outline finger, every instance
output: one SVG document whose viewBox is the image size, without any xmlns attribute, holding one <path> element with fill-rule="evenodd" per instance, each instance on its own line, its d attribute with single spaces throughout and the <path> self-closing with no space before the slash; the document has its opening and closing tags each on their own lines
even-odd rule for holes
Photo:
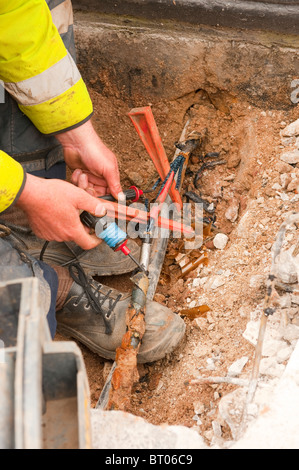
<svg viewBox="0 0 299 470">
<path fill-rule="evenodd" d="M 86 192 L 95 197 L 97 197 L 97 193 L 95 189 L 91 187 L 88 187 L 86 190 Z"/>
<path fill-rule="evenodd" d="M 88 176 L 86 174 L 82 172 L 79 176 L 78 179 L 78 187 L 84 190 L 86 190 L 89 186 Z"/>
<path fill-rule="evenodd" d="M 81 169 L 77 169 L 72 173 L 71 178 L 71 182 L 76 185 L 78 185 L 78 179 L 80 175 L 81 173 L 82 175 L 82 171 Z"/>
<path fill-rule="evenodd" d="M 101 217 L 105 215 L 106 214 L 106 210 L 105 206 L 101 203 L 99 201 L 96 197 L 91 196 L 88 192 L 82 190 L 78 193 L 77 198 L 76 205 L 78 210 L 84 210 L 99 217 Z"/>
<path fill-rule="evenodd" d="M 73 241 L 83 249 L 85 250 L 89 250 L 99 245 L 101 241 L 99 238 L 94 235 L 92 235 L 88 234 L 81 223 L 80 222 L 81 227 L 77 229 L 73 236 Z"/>
<path fill-rule="evenodd" d="M 87 171 L 85 171 L 85 173 L 88 177 L 89 182 L 95 185 L 106 185 L 107 187 L 107 182 L 105 178 L 102 176 L 98 176 Z"/>
<path fill-rule="evenodd" d="M 120 179 L 118 167 L 116 164 L 110 171 L 105 171 L 105 172 L 104 176 L 106 180 L 112 195 L 115 199 L 119 199 L 119 194 L 123 195 L 122 188 L 120 183 Z"/>
<path fill-rule="evenodd" d="M 105 195 L 109 194 L 108 187 L 106 186 L 95 186 L 97 185 L 93 186 L 93 188 L 96 193 L 97 197 L 105 196 Z"/>
</svg>

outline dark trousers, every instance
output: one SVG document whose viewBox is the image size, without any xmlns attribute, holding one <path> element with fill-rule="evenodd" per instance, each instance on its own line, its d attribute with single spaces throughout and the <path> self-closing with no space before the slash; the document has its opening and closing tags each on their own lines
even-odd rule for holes
<svg viewBox="0 0 299 470">
<path fill-rule="evenodd" d="M 56 319 L 56 301 L 58 286 L 58 278 L 54 269 L 45 263 L 34 258 L 25 252 L 20 243 L 16 241 L 12 235 L 4 238 L 0 238 L 0 282 L 5 282 L 28 277 L 37 277 L 39 281 L 40 299 L 42 307 L 45 312 L 52 338 L 54 338 L 57 324 Z"/>
</svg>

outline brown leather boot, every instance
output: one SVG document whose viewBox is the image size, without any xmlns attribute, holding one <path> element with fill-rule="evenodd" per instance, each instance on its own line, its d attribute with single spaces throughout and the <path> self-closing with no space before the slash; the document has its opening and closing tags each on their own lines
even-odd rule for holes
<svg viewBox="0 0 299 470">
<path fill-rule="evenodd" d="M 130 294 L 125 294 L 97 282 L 91 278 L 84 278 L 80 273 L 77 280 L 72 286 L 63 307 L 56 315 L 58 325 L 57 330 L 62 334 L 77 340 L 94 352 L 107 359 L 114 359 L 116 348 L 120 346 L 124 334 L 126 330 L 126 311 L 130 301 Z M 163 358 L 167 354 L 172 352 L 183 338 L 185 330 L 185 324 L 181 317 L 174 313 L 168 308 L 153 301 L 147 301 L 145 318 L 146 329 L 137 358 L 139 363 L 147 363 L 156 361 Z"/>
</svg>

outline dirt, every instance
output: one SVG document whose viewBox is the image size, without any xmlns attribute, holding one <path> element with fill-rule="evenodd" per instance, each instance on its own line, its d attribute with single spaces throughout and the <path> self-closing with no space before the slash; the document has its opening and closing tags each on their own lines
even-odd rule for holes
<svg viewBox="0 0 299 470">
<path fill-rule="evenodd" d="M 139 366 L 140 381 L 134 385 L 130 412 L 155 424 L 183 425 L 195 428 L 208 442 L 211 438 L 212 422 L 217 414 L 220 398 L 237 387 L 228 384 L 212 385 L 189 385 L 188 380 L 197 376 L 225 376 L 230 365 L 245 355 L 248 360 L 241 377 L 249 377 L 253 366 L 254 347 L 241 336 L 251 315 L 265 295 L 264 279 L 268 275 L 271 259 L 271 247 L 286 211 L 296 209 L 298 204 L 283 200 L 279 191 L 272 188 L 275 183 L 281 184 L 281 175 L 291 175 L 299 170 L 279 160 L 282 150 L 280 130 L 299 117 L 299 110 L 295 107 L 289 111 L 256 108 L 229 96 L 217 102 L 211 100 L 207 93 L 201 90 L 171 102 L 160 102 L 152 108 L 166 152 L 171 161 L 175 151 L 175 146 L 188 119 L 188 131 L 199 131 L 204 137 L 202 145 L 192 156 L 184 182 L 183 193 L 191 190 L 216 206 L 214 224 L 206 236 L 203 248 L 208 259 L 208 266 L 201 264 L 186 276 L 182 277 L 179 252 L 194 260 L 201 253 L 187 251 L 175 240 L 170 240 L 155 300 L 169 307 L 184 319 L 186 326 L 186 336 L 174 353 L 156 363 Z M 95 111 L 93 119 L 95 126 L 105 142 L 117 154 L 124 189 L 134 183 L 145 190 L 158 178 L 154 167 L 127 115 L 130 106 L 117 98 L 106 98 L 91 90 Z M 91 406 L 95 407 L 112 363 L 99 357 L 80 345 L 85 361 L 91 393 Z M 226 163 L 206 169 L 199 175 L 196 188 L 194 184 L 195 178 L 208 152 L 219 152 L 218 159 L 224 159 Z M 121 290 L 131 289 L 128 275 L 101 280 Z M 206 304 L 211 309 L 194 319 L 181 314 L 181 310 Z M 228 235 L 228 243 L 222 251 L 213 247 L 213 237 L 219 232 Z M 222 431 L 227 440 L 231 438 L 229 430 L 224 425 Z M 287 193 L 290 197 L 297 193 L 295 187 Z M 148 105 L 150 103 L 136 103 L 135 107 Z"/>
</svg>

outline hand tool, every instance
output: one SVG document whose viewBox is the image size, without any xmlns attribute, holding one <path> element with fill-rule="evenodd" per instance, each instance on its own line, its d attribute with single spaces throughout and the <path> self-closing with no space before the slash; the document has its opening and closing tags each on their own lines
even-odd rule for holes
<svg viewBox="0 0 299 470">
<path fill-rule="evenodd" d="M 115 222 L 108 224 L 107 217 L 105 216 L 98 218 L 87 212 L 83 211 L 80 216 L 81 222 L 89 228 L 94 229 L 96 236 L 106 242 L 110 248 L 111 248 L 115 251 L 122 251 L 125 255 L 130 257 L 140 270 L 146 272 L 142 265 L 135 259 L 127 245 L 128 238 L 126 233 L 118 227 Z M 152 236 L 152 231 L 157 220 L 158 216 L 161 211 L 161 207 L 168 193 L 174 177 L 174 172 L 172 172 L 160 194 L 157 199 L 159 205 L 152 208 L 149 215 L 148 228 L 147 232 L 151 239 Z M 134 192 L 136 198 L 135 190 L 131 190 Z M 138 189 L 138 193 L 142 192 Z"/>
<path fill-rule="evenodd" d="M 154 297 L 160 276 L 167 248 L 169 237 L 163 236 L 164 237 L 159 236 L 153 241 L 151 251 L 152 253 L 151 260 L 148 267 L 149 277 L 151 281 L 147 294 L 147 299 L 152 300 Z M 187 135 L 187 130 L 189 126 L 189 121 L 187 121 L 182 132 L 179 143 L 175 145 L 177 148 L 173 158 L 172 165 L 179 155 L 183 155 L 185 159 L 180 180 L 176 177 L 179 184 L 177 187 L 178 191 L 181 192 L 182 186 L 190 155 L 199 146 L 202 141 L 202 135 L 194 131 Z M 171 203 L 170 195 L 166 197 L 165 203 Z"/>
<path fill-rule="evenodd" d="M 170 170 L 170 166 L 156 123 L 150 106 L 145 106 L 147 107 L 133 108 L 128 114 L 136 130 L 155 166 L 160 177 L 164 181 Z M 180 209 L 183 206 L 180 194 L 175 187 L 175 183 L 174 182 L 171 188 L 169 194 L 173 202 L 179 204 Z"/>
<path fill-rule="evenodd" d="M 135 223 L 139 222 L 144 224 L 148 222 L 149 217 L 149 213 L 140 209 L 127 206 L 112 201 L 108 201 L 102 198 L 98 198 L 98 199 L 106 209 L 107 213 L 106 212 L 107 217 L 111 218 L 115 218 L 123 220 L 130 220 L 134 219 Z M 157 220 L 157 225 L 159 227 L 182 233 L 186 235 L 196 235 L 192 227 L 186 225 L 176 221 L 164 218 L 159 216 Z"/>
<path fill-rule="evenodd" d="M 130 257 L 140 270 L 145 271 L 145 270 L 135 258 L 132 254 L 130 249 L 127 247 L 127 243 L 128 239 L 127 234 L 122 230 L 114 222 L 109 225 L 106 216 L 99 218 L 94 217 L 93 215 L 85 211 L 80 215 L 81 222 L 89 228 L 94 228 L 96 236 L 106 242 L 110 248 L 111 248 L 115 251 L 122 251 L 125 255 Z"/>
<path fill-rule="evenodd" d="M 123 192 L 124 196 L 125 194 L 126 200 L 130 200 L 133 202 L 137 202 L 144 193 L 144 191 L 136 187 L 137 186 L 131 186 L 128 190 L 124 190 Z M 109 195 L 101 196 L 101 199 L 103 199 L 107 201 L 116 201 L 116 200 L 112 195 L 108 194 Z M 147 191 L 145 191 L 145 192 L 149 192 Z"/>
<path fill-rule="evenodd" d="M 126 332 L 123 337 L 121 345 L 116 351 L 116 358 L 98 401 L 96 408 L 101 408 L 128 410 L 132 386 L 138 376 L 137 367 L 137 356 L 145 330 L 145 319 L 144 321 L 146 299 L 149 282 L 148 276 L 140 272 L 132 276 L 131 280 L 135 283 L 132 293 L 131 301 L 126 313 Z M 154 206 L 150 212 L 149 219 L 142 246 L 141 253 L 142 266 L 147 269 L 149 262 L 151 243 L 154 229 L 164 202 L 172 185 L 174 177 L 174 172 L 172 172 L 160 193 L 157 199 L 158 206 Z"/>
</svg>

